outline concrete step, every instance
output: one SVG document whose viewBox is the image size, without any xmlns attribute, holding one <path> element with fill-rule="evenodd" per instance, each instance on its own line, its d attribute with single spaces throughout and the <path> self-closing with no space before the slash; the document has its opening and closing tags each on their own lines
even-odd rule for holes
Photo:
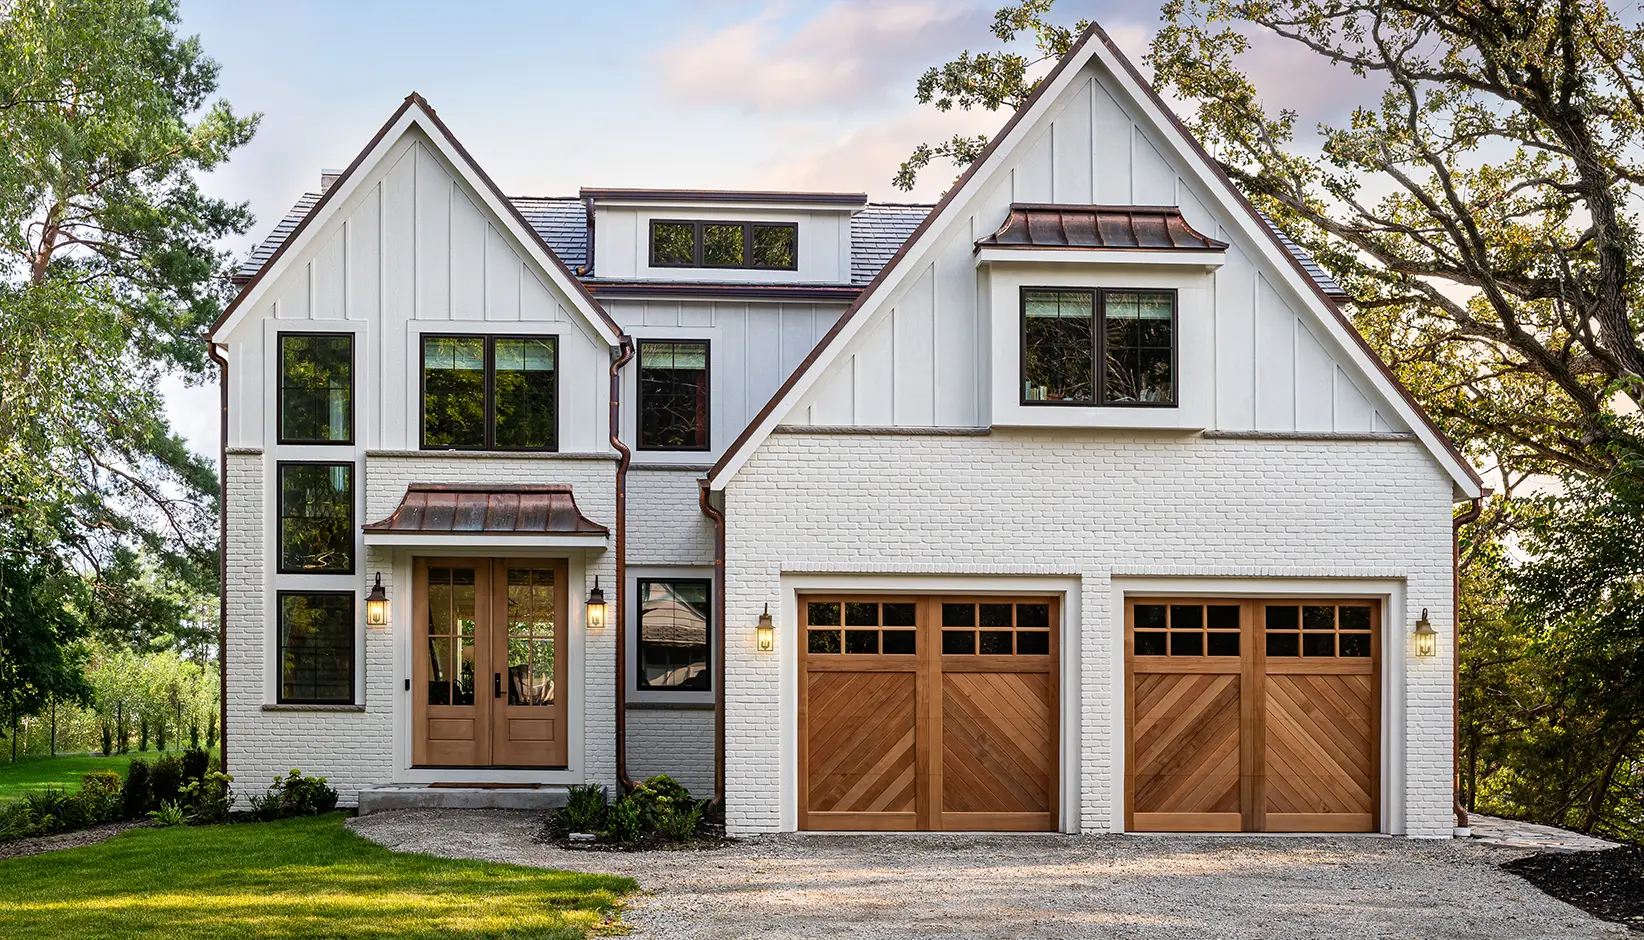
<svg viewBox="0 0 1644 940">
<path fill-rule="evenodd" d="M 569 793 L 566 786 L 544 785 L 530 788 L 498 787 L 429 786 L 418 784 L 384 784 L 359 790 L 357 813 L 362 816 L 390 810 L 429 809 L 507 809 L 548 811 L 565 805 Z"/>
</svg>

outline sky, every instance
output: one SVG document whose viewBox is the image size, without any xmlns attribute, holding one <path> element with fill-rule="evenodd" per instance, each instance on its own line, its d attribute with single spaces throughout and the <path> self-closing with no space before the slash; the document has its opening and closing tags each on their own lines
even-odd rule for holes
<svg viewBox="0 0 1644 940">
<path fill-rule="evenodd" d="M 911 194 L 893 189 L 889 179 L 915 144 L 961 133 L 993 133 L 1005 120 L 1004 113 L 939 113 L 914 101 L 914 83 L 920 72 L 961 52 L 998 47 L 988 28 L 1000 0 L 889 0 L 613 2 L 286 2 L 267 4 L 182 0 L 182 33 L 199 35 L 205 52 L 221 65 L 219 92 L 238 112 L 262 114 L 256 137 L 202 184 L 210 195 L 248 204 L 256 220 L 249 233 L 224 245 L 241 256 L 275 224 L 303 192 L 317 189 L 320 170 L 345 167 L 409 92 L 420 92 L 501 188 L 511 195 L 574 195 L 581 186 L 754 189 L 769 188 L 862 192 L 880 201 L 934 201 L 954 174 L 934 167 Z M 1059 0 L 1053 14 L 1059 22 L 1095 18 L 1138 63 L 1158 23 L 1152 0 Z M 165 384 L 169 418 L 197 452 L 215 459 L 219 445 L 215 386 L 192 389 L 177 379 Z M 1332 83 L 1296 81 L 1290 74 L 1286 87 L 1322 105 L 1332 100 Z M 1281 75 L 1289 66 L 1281 60 L 1264 61 L 1259 47 L 1252 70 Z"/>
</svg>

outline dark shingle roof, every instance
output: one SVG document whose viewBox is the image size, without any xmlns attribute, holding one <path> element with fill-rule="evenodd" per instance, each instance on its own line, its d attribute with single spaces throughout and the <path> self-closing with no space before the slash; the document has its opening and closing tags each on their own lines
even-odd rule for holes
<svg viewBox="0 0 1644 940">
<path fill-rule="evenodd" d="M 865 286 L 886 265 L 933 207 L 926 204 L 870 203 L 851 217 L 852 241 L 851 283 Z M 549 247 L 573 271 L 587 262 L 587 222 L 585 205 L 579 197 L 510 197 L 511 201 Z M 320 193 L 305 193 L 237 270 L 235 280 L 240 283 L 251 280 L 319 200 Z M 1342 287 L 1270 220 L 1265 220 L 1285 246 L 1326 294 L 1337 301 L 1347 300 Z"/>
<path fill-rule="evenodd" d="M 1261 213 L 1262 220 L 1314 281 L 1326 296 L 1335 302 L 1342 303 L 1350 300 L 1343 287 L 1330 275 L 1271 219 Z"/>
</svg>

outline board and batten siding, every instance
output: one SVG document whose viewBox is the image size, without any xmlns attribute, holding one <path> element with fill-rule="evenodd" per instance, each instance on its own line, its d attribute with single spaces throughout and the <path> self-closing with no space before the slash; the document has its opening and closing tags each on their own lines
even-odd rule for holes
<svg viewBox="0 0 1644 940">
<path fill-rule="evenodd" d="M 1037 122 L 1025 140 L 935 235 L 935 248 L 874 311 L 873 318 L 783 420 L 784 424 L 827 426 L 980 427 L 993 424 L 988 393 L 992 368 L 1017 370 L 1017 363 L 992 355 L 990 317 L 1017 318 L 1018 309 L 989 310 L 989 269 L 975 266 L 973 242 L 997 230 L 1013 202 L 1177 206 L 1195 229 L 1229 243 L 1224 264 L 1209 274 L 1211 290 L 1194 295 L 1213 309 L 1195 321 L 1208 325 L 1210 375 L 1183 374 L 1181 383 L 1213 382 L 1213 403 L 1202 426 L 1221 431 L 1383 432 L 1408 430 L 1378 396 L 1349 356 L 1314 321 L 1302 298 L 1266 267 L 1244 219 L 1223 217 L 1213 198 L 1175 157 L 1149 122 L 1133 113 L 1117 81 L 1094 59 Z M 1091 285 L 1126 287 L 1124 271 L 1091 264 Z"/>
<path fill-rule="evenodd" d="M 405 133 L 336 211 L 327 215 L 302 257 L 282 258 L 257 306 L 227 336 L 231 367 L 230 446 L 271 446 L 275 440 L 276 335 L 281 331 L 338 330 L 356 332 L 356 420 L 360 444 L 369 449 L 404 450 L 418 448 L 420 386 L 418 340 L 422 332 L 558 336 L 559 449 L 570 453 L 607 450 L 608 347 L 560 291 L 540 278 L 526 257 L 529 250 L 487 216 L 480 199 L 415 127 Z"/>
</svg>

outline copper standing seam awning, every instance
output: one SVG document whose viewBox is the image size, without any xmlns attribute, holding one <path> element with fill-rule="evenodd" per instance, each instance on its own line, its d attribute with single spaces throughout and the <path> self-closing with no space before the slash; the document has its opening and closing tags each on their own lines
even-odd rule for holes
<svg viewBox="0 0 1644 940">
<path fill-rule="evenodd" d="M 1160 206 L 1116 206 L 1013 203 L 1004 222 L 997 231 L 974 242 L 977 252 L 987 248 L 1191 252 L 1225 252 L 1228 244 L 1199 233 L 1188 224 L 1178 207 Z"/>
<path fill-rule="evenodd" d="M 569 485 L 411 484 L 396 509 L 384 519 L 362 526 L 368 544 L 440 544 L 472 538 L 497 539 L 524 544 L 603 542 L 609 529 L 581 514 Z"/>
</svg>

